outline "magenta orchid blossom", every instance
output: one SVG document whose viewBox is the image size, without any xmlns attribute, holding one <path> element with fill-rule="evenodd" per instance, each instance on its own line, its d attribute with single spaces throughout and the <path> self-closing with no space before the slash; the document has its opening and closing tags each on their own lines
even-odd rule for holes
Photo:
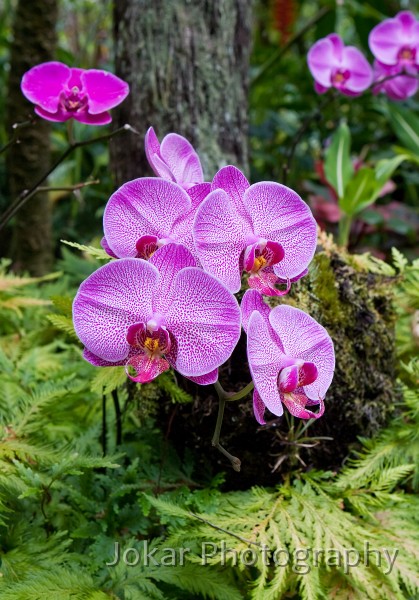
<svg viewBox="0 0 419 600">
<path fill-rule="evenodd" d="M 50 121 L 63 122 L 72 118 L 82 123 L 93 125 L 104 125 L 110 123 L 112 119 L 108 111 L 118 105 L 125 99 L 129 92 L 128 84 L 110 72 L 95 69 L 87 70 L 76 68 L 71 68 L 60 62 L 46 62 L 32 68 L 23 75 L 21 86 L 24 96 L 35 105 L 35 112 L 41 117 Z"/>
<path fill-rule="evenodd" d="M 145 150 L 148 161 L 153 170 L 157 176 L 179 184 L 182 187 L 187 190 L 199 184 L 204 184 L 208 194 L 209 191 L 209 184 L 204 182 L 203 172 L 200 160 L 196 152 L 190 142 L 182 136 L 175 133 L 170 133 L 164 137 L 161 145 L 152 127 L 150 127 L 147 132 L 145 138 Z"/>
<path fill-rule="evenodd" d="M 182 187 L 175 183 L 161 178 L 148 177 L 136 179 L 121 186 L 110 198 L 105 208 L 103 221 L 104 227 L 104 237 L 102 241 L 102 245 L 109 255 L 117 258 L 134 257 L 148 259 L 160 247 L 168 243 L 180 243 L 187 247 L 194 254 L 195 248 L 192 233 L 193 222 L 197 208 L 206 196 L 207 190 L 202 186 L 196 186 L 190 189 L 188 194 Z"/>
<path fill-rule="evenodd" d="M 240 171 L 231 165 L 221 169 L 215 176 L 211 186 L 211 192 L 198 208 L 194 222 L 193 233 L 197 254 L 205 270 L 217 277 L 234 293 L 240 291 L 242 270 L 249 274 L 248 285 L 267 295 L 282 295 L 288 291 L 291 281 L 303 276 L 314 254 L 316 243 L 316 223 L 309 208 L 301 198 L 290 188 L 273 182 L 262 182 L 251 185 Z M 282 291 L 275 288 L 275 284 L 287 282 L 287 289 Z"/>
<path fill-rule="evenodd" d="M 407 11 L 401 11 L 393 18 L 387 19 L 372 29 L 369 35 L 369 44 L 371 51 L 376 59 L 383 65 L 394 67 L 398 67 L 400 71 L 404 70 L 413 74 L 417 74 L 419 67 L 419 22 L 411 12 Z"/>
<path fill-rule="evenodd" d="M 228 359 L 237 343 L 240 335 L 240 310 L 234 296 L 216 279 L 195 266 L 196 262 L 191 253 L 181 245 L 169 244 L 155 252 L 150 261 L 129 258 L 111 262 L 98 269 L 82 283 L 73 303 L 73 316 L 75 331 L 85 346 L 84 358 L 96 366 L 125 365 L 127 374 L 134 382 L 145 383 L 152 380 L 171 366 L 181 374 L 201 384 L 208 384 L 217 381 L 217 368 Z"/>
<path fill-rule="evenodd" d="M 332 87 L 349 96 L 358 96 L 370 86 L 373 80 L 373 74 L 372 69 L 364 55 L 354 46 L 345 46 L 339 35 L 333 33 L 316 42 L 309 50 L 307 58 L 309 69 L 315 81 L 315 90 L 320 94 L 324 93 Z"/>
<path fill-rule="evenodd" d="M 266 407 L 275 415 L 282 416 L 284 404 L 291 414 L 302 419 L 318 418 L 324 414 L 324 398 L 333 378 L 335 359 L 333 343 L 326 330 L 311 317 L 299 309 L 286 305 L 281 305 L 270 310 L 257 291 L 247 290 L 241 303 L 243 325 L 247 333 L 247 351 L 250 368 L 255 387 L 253 403 L 256 420 L 261 424 L 265 424 L 264 415 Z M 307 407 L 319 404 L 319 411 L 315 413 Z"/>
<path fill-rule="evenodd" d="M 403 72 L 399 65 L 391 66 L 385 65 L 376 60 L 374 63 L 374 82 L 373 93 L 377 94 L 381 92 L 385 94 L 391 99 L 397 101 L 401 101 L 413 96 L 418 91 L 419 85 L 419 80 L 411 75 Z"/>
</svg>

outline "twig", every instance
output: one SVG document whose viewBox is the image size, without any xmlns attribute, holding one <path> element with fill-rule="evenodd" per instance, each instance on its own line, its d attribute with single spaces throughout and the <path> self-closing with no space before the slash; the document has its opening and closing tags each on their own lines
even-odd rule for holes
<svg viewBox="0 0 419 600">
<path fill-rule="evenodd" d="M 91 185 L 95 185 L 100 183 L 99 179 L 84 182 L 70 186 L 41 186 L 37 188 L 37 192 L 43 192 L 62 191 L 66 191 L 71 192 L 76 191 L 83 188 Z"/>
<path fill-rule="evenodd" d="M 250 545 L 254 545 L 258 547 L 262 547 L 262 543 L 254 542 L 243 537 L 230 531 L 220 527 L 198 515 L 196 513 L 190 512 L 189 514 L 195 518 L 215 529 L 231 536 L 245 543 Z"/>
<path fill-rule="evenodd" d="M 0 155 L 4 152 L 10 147 L 16 143 L 19 143 L 19 137 L 17 133 L 17 130 L 28 126 L 33 124 L 35 121 L 34 117 L 23 122 L 18 122 L 13 124 L 12 128 L 14 131 L 13 135 L 9 141 L 1 148 L 0 149 Z"/>
<path fill-rule="evenodd" d="M 69 146 L 66 150 L 57 160 L 49 170 L 38 180 L 36 184 L 29 189 L 24 191 L 20 196 L 3 214 L 0 218 L 0 232 L 10 220 L 30 198 L 38 192 L 38 188 L 59 165 L 76 149 L 82 147 L 86 146 L 92 143 L 109 140 L 119 133 L 130 131 L 138 135 L 140 134 L 133 128 L 130 125 L 126 124 L 113 132 L 87 140 L 77 142 Z"/>
</svg>

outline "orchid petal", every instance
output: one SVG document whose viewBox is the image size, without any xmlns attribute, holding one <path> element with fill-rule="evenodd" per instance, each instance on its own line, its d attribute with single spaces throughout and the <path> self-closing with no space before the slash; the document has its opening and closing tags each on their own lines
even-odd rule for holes
<svg viewBox="0 0 419 600">
<path fill-rule="evenodd" d="M 298 383 L 299 387 L 308 385 L 312 383 L 317 380 L 318 374 L 318 370 L 316 366 L 313 362 L 305 362 L 299 369 L 299 378 Z"/>
<path fill-rule="evenodd" d="M 48 120 L 52 122 L 64 122 L 68 120 L 73 117 L 73 113 L 63 111 L 60 107 L 55 113 L 51 113 L 43 109 L 39 106 L 35 106 L 34 111 L 37 115 L 44 119 Z"/>
<path fill-rule="evenodd" d="M 254 415 L 257 421 L 260 425 L 265 425 L 266 421 L 264 419 L 264 415 L 266 407 L 261 398 L 257 390 L 255 388 L 253 395 L 253 407 Z"/>
<path fill-rule="evenodd" d="M 104 217 L 104 233 L 110 247 L 115 254 L 120 257 L 133 257 L 137 255 L 136 244 L 139 238 L 144 235 L 154 235 L 159 238 L 170 238 L 173 233 L 173 225 L 178 218 L 189 211 L 191 203 L 190 198 L 182 188 L 176 184 L 159 178 L 139 178 L 124 184 L 110 198 L 105 208 Z M 183 240 L 173 239 L 173 241 L 183 242 Z"/>
<path fill-rule="evenodd" d="M 307 397 L 303 394 L 294 393 L 290 394 L 282 394 L 282 401 L 288 410 L 293 416 L 303 419 L 309 419 L 313 418 L 317 419 L 324 414 L 324 403 L 322 399 L 319 400 L 320 405 L 319 412 L 315 413 L 305 408 L 307 401 Z"/>
<path fill-rule="evenodd" d="M 126 364 L 126 359 L 119 361 L 114 362 L 112 361 L 107 361 L 99 357 L 90 351 L 86 348 L 84 348 L 83 353 L 83 358 L 90 363 L 95 366 L 102 367 L 107 367 L 122 366 Z"/>
<path fill-rule="evenodd" d="M 306 268 L 313 258 L 317 241 L 317 225 L 309 207 L 294 191 L 283 185 L 272 182 L 260 182 L 252 185 L 246 192 L 243 201 L 252 219 L 254 232 L 256 235 L 260 234 L 263 238 L 280 243 L 286 253 L 280 263 L 274 265 L 274 271 L 277 276 L 285 279 L 297 276 Z"/>
<path fill-rule="evenodd" d="M 369 35 L 369 45 L 372 52 L 376 59 L 387 65 L 396 65 L 398 62 L 398 56 L 399 52 L 405 45 L 409 45 L 409 41 L 417 44 L 417 40 L 413 39 L 414 35 L 413 33 L 416 21 L 414 15 L 408 11 L 403 11 L 394 18 L 385 20 L 372 29 Z"/>
<path fill-rule="evenodd" d="M 103 112 L 96 114 L 91 114 L 85 110 L 80 112 L 75 112 L 69 113 L 68 112 L 69 116 L 82 123 L 90 125 L 94 125 L 99 126 L 109 124 L 112 120 L 111 115 L 107 112 Z"/>
<path fill-rule="evenodd" d="M 205 375 L 194 377 L 188 377 L 188 379 L 199 385 L 207 385 L 214 384 L 218 379 L 218 368 L 210 372 Z"/>
<path fill-rule="evenodd" d="M 280 371 L 278 379 L 278 383 L 280 392 L 283 393 L 293 392 L 298 386 L 299 378 L 299 370 L 297 365 L 293 365 L 284 368 Z"/>
<path fill-rule="evenodd" d="M 197 209 L 207 197 L 211 190 L 211 184 L 206 182 L 200 183 L 188 189 L 187 192 L 191 199 L 191 203 L 193 210 L 197 210 Z"/>
<path fill-rule="evenodd" d="M 113 252 L 110 248 L 105 237 L 103 236 L 101 240 L 100 244 L 105 251 L 110 257 L 114 258 L 118 258 Z"/>
<path fill-rule="evenodd" d="M 231 292 L 236 293 L 241 286 L 240 256 L 245 247 L 246 225 L 239 217 L 232 201 L 224 190 L 219 189 L 211 192 L 199 208 L 196 215 L 193 230 L 196 249 L 199 258 L 205 270 L 218 278 Z"/>
<path fill-rule="evenodd" d="M 283 410 L 280 393 L 278 387 L 278 375 L 283 365 L 283 360 L 285 356 L 276 340 L 272 337 L 269 325 L 260 313 L 254 311 L 251 316 L 248 325 L 247 352 L 251 374 L 256 388 L 263 402 L 272 413 L 278 416 L 283 415 Z"/>
<path fill-rule="evenodd" d="M 125 99 L 129 92 L 129 85 L 124 81 L 115 75 L 106 71 L 94 69 L 84 71 L 80 74 L 83 90 L 88 95 L 88 110 L 91 115 L 98 115 L 115 107 Z"/>
<path fill-rule="evenodd" d="M 267 267 L 255 274 L 251 274 L 248 279 L 248 283 L 249 287 L 267 296 L 275 296 L 277 297 L 285 295 L 290 291 L 291 286 L 291 282 L 290 278 L 285 281 L 282 279 L 277 277 L 272 268 Z M 286 288 L 281 290 L 276 288 L 275 285 L 286 284 Z"/>
<path fill-rule="evenodd" d="M 126 375 L 133 381 L 139 383 L 148 383 L 165 371 L 171 368 L 170 367 L 169 363 L 164 359 L 160 357 L 152 357 L 139 353 L 131 357 L 126 364 Z M 135 376 L 130 373 L 129 367 L 133 368 L 136 372 Z"/>
<path fill-rule="evenodd" d="M 331 40 L 327 38 L 324 38 L 317 41 L 310 49 L 307 56 L 308 65 L 311 73 L 316 82 L 324 88 L 329 88 L 331 85 L 331 78 L 333 69 L 338 65 L 338 60 L 335 54 L 335 49 Z"/>
<path fill-rule="evenodd" d="M 171 293 L 172 301 L 165 316 L 167 327 L 175 341 L 176 345 L 166 357 L 175 364 L 175 368 L 182 374 L 188 377 L 202 376 L 217 368 L 229 358 L 240 337 L 241 321 L 240 309 L 236 300 L 224 285 L 214 277 L 197 268 L 190 267 L 181 270 L 173 282 Z"/>
<path fill-rule="evenodd" d="M 245 294 L 244 294 L 240 305 L 242 316 L 242 325 L 245 332 L 247 333 L 248 325 L 251 316 L 254 310 L 255 311 L 259 312 L 266 321 L 269 322 L 269 314 L 271 309 L 264 301 L 262 295 L 258 291 L 254 290 L 246 290 Z"/>
<path fill-rule="evenodd" d="M 150 259 L 149 262 L 155 266 L 159 272 L 160 276 L 158 286 L 158 292 L 155 297 L 154 306 L 155 311 L 159 313 L 165 314 L 173 300 L 173 294 L 176 292 L 171 292 L 174 280 L 178 273 L 183 269 L 187 267 L 197 267 L 197 261 L 187 248 L 178 244 L 167 244 L 156 251 Z"/>
<path fill-rule="evenodd" d="M 101 267 L 86 279 L 81 285 L 73 303 L 73 320 L 76 333 L 88 350 L 105 361 L 116 362 L 125 358 L 128 354 L 130 347 L 126 339 L 127 331 L 130 325 L 139 322 L 146 322 L 153 313 L 152 306 L 153 291 L 157 285 L 159 274 L 156 268 L 145 261 L 137 259 L 124 259 L 116 261 L 112 261 Z"/>
<path fill-rule="evenodd" d="M 345 84 L 345 88 L 351 92 L 356 93 L 360 93 L 369 87 L 373 80 L 373 72 L 369 63 L 362 53 L 357 48 L 350 46 L 344 48 L 343 54 L 342 67 L 350 72 L 349 78 Z"/>
<path fill-rule="evenodd" d="M 335 363 L 335 358 L 332 340 L 326 330 L 310 316 L 299 309 L 285 305 L 273 308 L 268 319 L 281 341 L 286 355 L 314 363 L 318 371 L 318 377 L 313 383 L 304 386 L 304 391 L 310 399 L 317 400 L 324 396 L 333 378 Z"/>
<path fill-rule="evenodd" d="M 177 183 L 178 183 L 187 189 L 188 188 L 203 182 L 203 174 L 201 164 L 198 155 L 189 141 L 182 136 L 174 133 L 170 133 L 163 138 L 160 148 L 160 156 L 173 174 Z"/>
<path fill-rule="evenodd" d="M 23 75 L 21 86 L 22 91 L 25 97 L 30 101 L 45 110 L 48 114 L 57 112 L 59 104 L 60 95 L 71 75 L 71 69 L 63 63 L 53 61 L 40 64 L 32 68 Z"/>
<path fill-rule="evenodd" d="M 233 166 L 226 166 L 219 170 L 214 177 L 211 186 L 211 191 L 218 189 L 224 190 L 229 197 L 234 202 L 235 209 L 241 220 L 247 223 L 249 228 L 251 224 L 249 216 L 243 201 L 244 194 L 250 186 L 249 182 L 240 170 Z"/>
</svg>

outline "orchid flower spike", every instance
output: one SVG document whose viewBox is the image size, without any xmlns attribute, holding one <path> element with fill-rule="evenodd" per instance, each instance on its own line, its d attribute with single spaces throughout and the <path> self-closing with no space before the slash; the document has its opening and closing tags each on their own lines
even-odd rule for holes
<svg viewBox="0 0 419 600">
<path fill-rule="evenodd" d="M 216 382 L 218 375 L 217 368 L 229 358 L 239 339 L 241 323 L 240 312 L 236 299 L 218 280 L 196 267 L 196 261 L 190 252 L 181 245 L 169 244 L 159 249 L 149 261 L 128 258 L 110 262 L 97 270 L 81 284 L 73 304 L 73 316 L 75 331 L 85 347 L 84 358 L 96 366 L 109 366 L 124 365 L 129 378 L 142 384 L 151 381 L 171 366 L 183 375 L 202 385 Z"/>
<path fill-rule="evenodd" d="M 134 257 L 148 259 L 160 247 L 168 243 L 180 243 L 187 247 L 191 252 L 195 253 L 192 231 L 193 222 L 197 208 L 206 196 L 206 190 L 199 186 L 191 189 L 189 194 L 180 186 L 174 182 L 152 177 L 136 179 L 128 182 L 121 186 L 110 198 L 105 208 L 103 220 L 104 231 L 105 235 L 101 243 L 105 250 L 112 256 L 119 258 Z"/>
<path fill-rule="evenodd" d="M 156 175 L 160 177 L 177 183 L 186 190 L 199 184 L 204 184 L 209 193 L 209 183 L 204 183 L 203 172 L 199 157 L 190 142 L 182 136 L 175 133 L 171 133 L 165 136 L 160 144 L 152 126 L 147 131 L 145 138 L 145 151 L 149 163 Z"/>
<path fill-rule="evenodd" d="M 263 301 L 262 296 L 253 290 L 247 290 L 241 303 L 243 325 L 247 333 L 247 353 L 250 368 L 255 387 L 253 401 L 255 418 L 261 424 L 265 424 L 264 413 L 267 407 L 274 415 L 282 416 L 284 405 L 292 415 L 304 419 L 321 417 L 324 412 L 324 398 L 333 378 L 335 359 L 333 343 L 326 330 L 311 317 L 299 309 L 286 305 L 280 305 L 271 310 Z M 319 411 L 315 413 L 307 407 L 319 404 Z"/>
<path fill-rule="evenodd" d="M 241 171 L 233 166 L 228 166 L 221 169 L 215 176 L 211 186 L 211 192 L 198 208 L 194 223 L 193 232 L 196 250 L 204 269 L 218 278 L 234 293 L 240 291 L 242 270 L 249 274 L 248 285 L 267 295 L 281 295 L 288 292 L 291 282 L 305 275 L 316 248 L 316 223 L 310 209 L 294 191 L 283 185 L 272 182 L 260 182 L 251 186 Z M 287 282 L 287 289 L 283 291 L 276 289 L 275 284 Z"/>
<path fill-rule="evenodd" d="M 371 51 L 376 59 L 383 65 L 398 67 L 402 70 L 405 69 L 408 73 L 416 74 L 419 68 L 419 22 L 411 12 L 407 11 L 401 11 L 393 18 L 387 19 L 382 22 L 372 29 L 369 35 L 369 44 Z"/>
<path fill-rule="evenodd" d="M 95 69 L 87 70 L 76 68 L 71 68 L 60 62 L 46 62 L 32 68 L 24 74 L 21 84 L 21 88 L 24 95 L 29 101 L 35 104 L 35 112 L 41 117 L 50 121 L 63 122 L 72 118 L 82 123 L 93 125 L 104 125 L 110 123 L 112 119 L 108 111 L 122 102 L 130 92 L 128 84 L 110 72 Z"/>
<path fill-rule="evenodd" d="M 345 46 L 339 35 L 333 33 L 319 40 L 310 48 L 307 58 L 309 69 L 315 81 L 315 89 L 320 95 L 332 87 L 349 96 L 358 96 L 371 85 L 373 78 L 372 69 L 364 55 L 354 46 Z"/>
</svg>

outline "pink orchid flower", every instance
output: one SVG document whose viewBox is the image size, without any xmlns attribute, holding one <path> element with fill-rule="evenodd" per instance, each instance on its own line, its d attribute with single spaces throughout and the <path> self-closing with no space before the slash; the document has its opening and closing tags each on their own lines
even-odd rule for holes
<svg viewBox="0 0 419 600">
<path fill-rule="evenodd" d="M 171 366 L 183 375 L 201 384 L 208 384 L 216 381 L 218 374 L 217 370 L 230 356 L 240 337 L 240 311 L 236 299 L 218 280 L 196 267 L 195 259 L 187 249 L 180 245 L 170 244 L 155 252 L 150 261 L 128 258 L 110 262 L 97 270 L 81 284 L 73 304 L 73 316 L 75 331 L 85 346 L 84 358 L 96 366 L 125 365 L 127 374 L 134 382 L 145 383 L 152 380 Z"/>
<path fill-rule="evenodd" d="M 334 33 L 317 41 L 310 49 L 307 57 L 309 69 L 315 81 L 315 89 L 320 95 L 332 87 L 349 96 L 358 96 L 371 85 L 373 78 L 372 69 L 367 60 L 359 50 L 353 46 L 345 46 L 339 35 Z"/>
<path fill-rule="evenodd" d="M 374 82 L 373 93 L 377 94 L 381 92 L 385 94 L 391 99 L 395 101 L 401 101 L 406 99 L 415 95 L 419 87 L 419 79 L 408 73 L 404 73 L 404 68 L 398 65 L 392 66 L 385 65 L 376 60 L 374 63 Z"/>
<path fill-rule="evenodd" d="M 397 67 L 413 74 L 417 73 L 419 66 L 419 22 L 411 12 L 407 11 L 401 11 L 393 18 L 387 19 L 372 29 L 369 35 L 369 46 L 375 58 L 383 65 Z"/>
<path fill-rule="evenodd" d="M 241 303 L 243 326 L 247 334 L 247 353 L 251 372 L 255 387 L 253 399 L 253 407 L 256 420 L 261 424 L 265 424 L 264 413 L 267 407 L 274 415 L 282 416 L 284 404 L 293 416 L 304 419 L 321 417 L 324 412 L 324 397 L 332 381 L 335 365 L 335 359 L 333 343 L 326 330 L 311 317 L 299 309 L 286 305 L 280 305 L 271 310 L 264 302 L 260 294 L 253 290 L 247 290 Z M 319 411 L 315 413 L 307 407 L 319 404 Z"/>
<path fill-rule="evenodd" d="M 147 131 L 145 138 L 145 150 L 148 161 L 156 175 L 160 177 L 177 183 L 186 190 L 204 182 L 203 172 L 199 157 L 190 142 L 182 136 L 175 133 L 171 133 L 165 136 L 160 144 L 152 126 Z M 206 188 L 209 193 L 209 184 L 205 183 Z"/>
<path fill-rule="evenodd" d="M 221 169 L 215 176 L 211 186 L 211 192 L 198 208 L 194 222 L 193 233 L 197 254 L 205 270 L 217 277 L 234 293 L 240 291 L 242 270 L 249 274 L 248 284 L 266 295 L 281 295 L 289 291 L 290 283 L 303 276 L 314 254 L 316 245 L 316 223 L 308 206 L 294 191 L 283 185 L 272 182 L 262 182 L 251 185 L 240 171 L 231 165 Z M 283 291 L 276 289 L 275 284 L 287 282 L 287 289 Z"/>
<path fill-rule="evenodd" d="M 110 256 L 121 258 L 132 257 L 147 259 L 160 247 L 168 243 L 179 243 L 187 247 L 194 254 L 195 250 L 192 232 L 192 226 L 197 208 L 207 195 L 207 190 L 202 186 L 196 186 L 189 190 L 189 194 L 180 186 L 174 182 L 159 178 L 147 177 L 130 181 L 121 186 L 110 198 L 105 208 L 103 221 L 104 235 L 102 245 Z"/>
<path fill-rule="evenodd" d="M 72 118 L 83 123 L 93 125 L 104 125 L 110 123 L 112 119 L 108 111 L 122 102 L 129 93 L 129 87 L 127 83 L 111 73 L 97 69 L 85 70 L 78 68 L 71 68 L 61 62 L 46 62 L 32 68 L 23 75 L 21 86 L 24 96 L 35 105 L 35 112 L 41 117 L 50 121 L 63 122 Z"/>
</svg>

